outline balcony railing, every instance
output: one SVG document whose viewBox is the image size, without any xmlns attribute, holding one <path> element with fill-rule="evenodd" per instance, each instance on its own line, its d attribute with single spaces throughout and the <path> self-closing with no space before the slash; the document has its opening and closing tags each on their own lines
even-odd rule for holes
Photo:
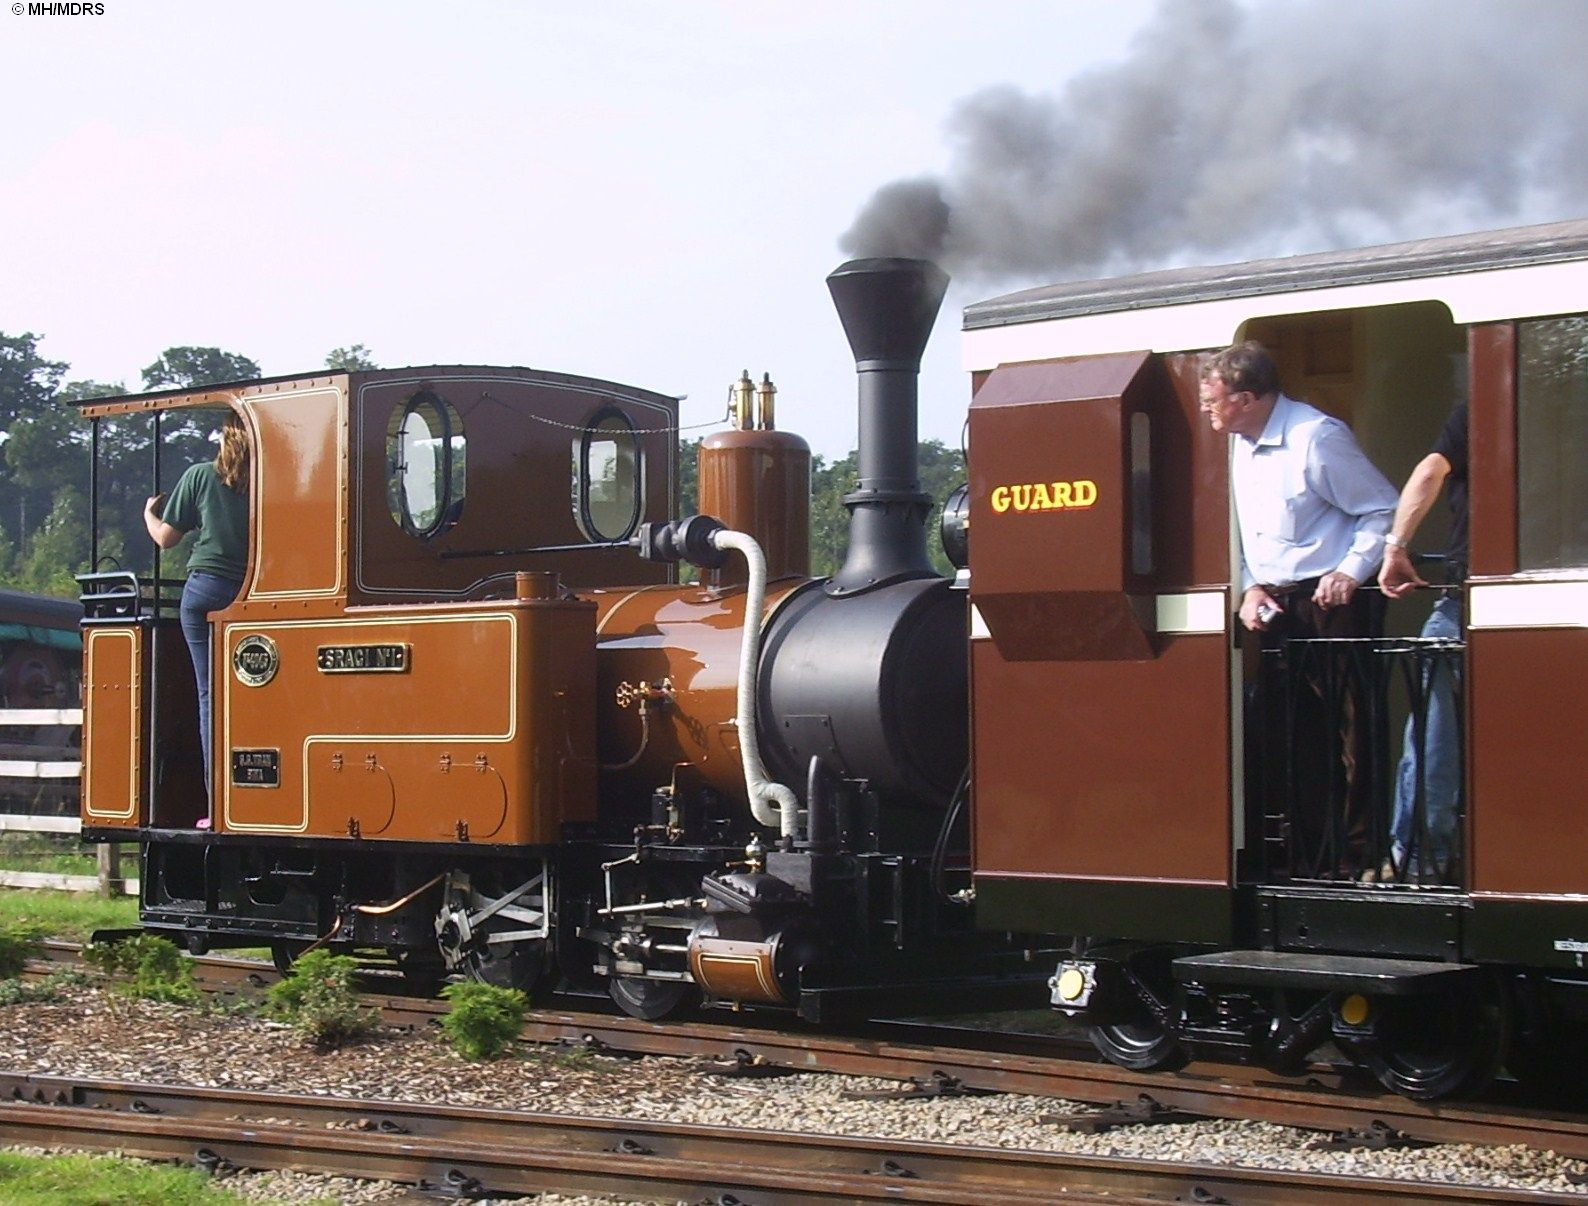
<svg viewBox="0 0 1588 1206">
<path fill-rule="evenodd" d="M 1258 851 L 1262 879 L 1394 884 L 1457 885 L 1461 877 L 1465 753 L 1463 742 L 1462 642 L 1428 637 L 1292 639 L 1264 652 L 1247 720 L 1249 845 Z"/>
</svg>

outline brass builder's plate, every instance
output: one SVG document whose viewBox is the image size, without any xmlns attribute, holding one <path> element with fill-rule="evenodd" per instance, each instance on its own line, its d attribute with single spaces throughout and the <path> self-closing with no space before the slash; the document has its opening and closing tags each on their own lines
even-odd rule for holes
<svg viewBox="0 0 1588 1206">
<path fill-rule="evenodd" d="M 232 767 L 232 782 L 234 786 L 249 787 L 278 787 L 280 783 L 279 749 L 233 749 L 231 753 Z"/>
</svg>

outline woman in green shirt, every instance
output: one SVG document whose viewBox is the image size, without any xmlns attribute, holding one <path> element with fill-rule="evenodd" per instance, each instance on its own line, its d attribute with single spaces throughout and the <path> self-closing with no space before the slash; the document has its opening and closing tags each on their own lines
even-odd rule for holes
<svg viewBox="0 0 1588 1206">
<path fill-rule="evenodd" d="M 173 548 L 190 532 L 197 532 L 180 604 L 180 620 L 195 670 L 206 793 L 211 791 L 210 627 L 209 613 L 227 607 L 239 593 L 246 570 L 249 457 L 246 431 L 239 417 L 232 413 L 222 428 L 220 449 L 214 461 L 188 467 L 169 496 L 158 495 L 148 498 L 143 516 L 151 538 L 163 549 Z"/>
</svg>

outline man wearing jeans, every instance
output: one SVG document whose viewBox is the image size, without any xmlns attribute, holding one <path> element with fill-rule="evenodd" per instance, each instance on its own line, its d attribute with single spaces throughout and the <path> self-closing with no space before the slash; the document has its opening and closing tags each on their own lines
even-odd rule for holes
<svg viewBox="0 0 1588 1206">
<path fill-rule="evenodd" d="M 1424 708 L 1423 731 L 1419 742 L 1415 715 L 1407 720 L 1391 827 L 1391 862 L 1380 870 L 1380 880 L 1405 875 L 1412 860 L 1411 878 L 1449 878 L 1458 844 L 1459 807 L 1462 791 L 1461 718 L 1457 700 L 1461 671 L 1460 654 L 1440 653 L 1435 648 L 1425 660 L 1418 680 Z M 1421 638 L 1457 642 L 1462 639 L 1463 609 L 1461 586 L 1466 577 L 1468 552 L 1468 407 L 1464 402 L 1454 408 L 1431 452 L 1417 465 L 1400 494 L 1379 578 L 1385 596 L 1396 599 L 1427 583 L 1418 575 L 1406 546 L 1443 488 L 1451 511 L 1451 526 L 1445 561 L 1446 586 L 1421 632 Z M 1420 819 L 1416 808 L 1420 785 L 1423 805 Z"/>
</svg>

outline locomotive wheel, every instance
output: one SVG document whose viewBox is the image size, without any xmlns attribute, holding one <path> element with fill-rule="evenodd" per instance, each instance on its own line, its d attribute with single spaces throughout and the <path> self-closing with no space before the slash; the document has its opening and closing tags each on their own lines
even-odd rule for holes
<svg viewBox="0 0 1588 1206">
<path fill-rule="evenodd" d="M 500 987 L 518 989 L 529 994 L 538 982 L 544 969 L 544 942 L 524 940 L 506 946 L 488 947 L 472 951 L 465 956 L 464 971 L 470 979 Z"/>
<path fill-rule="evenodd" d="M 450 880 L 437 925 L 439 948 L 447 966 L 475 981 L 531 993 L 549 968 L 548 945 L 544 938 L 532 936 L 506 937 L 543 928 L 544 889 L 538 884 L 522 892 L 522 885 L 498 882 L 498 876 L 476 875 L 473 879 L 461 874 Z M 502 904 L 502 896 L 511 895 L 510 900 Z"/>
<path fill-rule="evenodd" d="M 1431 1100 L 1482 1088 L 1497 1072 L 1508 1036 L 1509 1011 L 1501 994 L 1487 989 L 1400 998 L 1380 998 L 1376 1041 L 1352 1051 L 1386 1088 L 1412 1099 Z"/>
<path fill-rule="evenodd" d="M 609 985 L 609 995 L 625 1014 L 638 1019 L 650 1021 L 667 1017 L 681 1007 L 689 993 L 691 986 L 683 981 L 657 980 L 626 976 L 613 976 Z"/>
<path fill-rule="evenodd" d="M 312 944 L 304 941 L 284 941 L 271 944 L 270 948 L 273 965 L 282 976 L 290 975 L 298 959 Z"/>
</svg>

